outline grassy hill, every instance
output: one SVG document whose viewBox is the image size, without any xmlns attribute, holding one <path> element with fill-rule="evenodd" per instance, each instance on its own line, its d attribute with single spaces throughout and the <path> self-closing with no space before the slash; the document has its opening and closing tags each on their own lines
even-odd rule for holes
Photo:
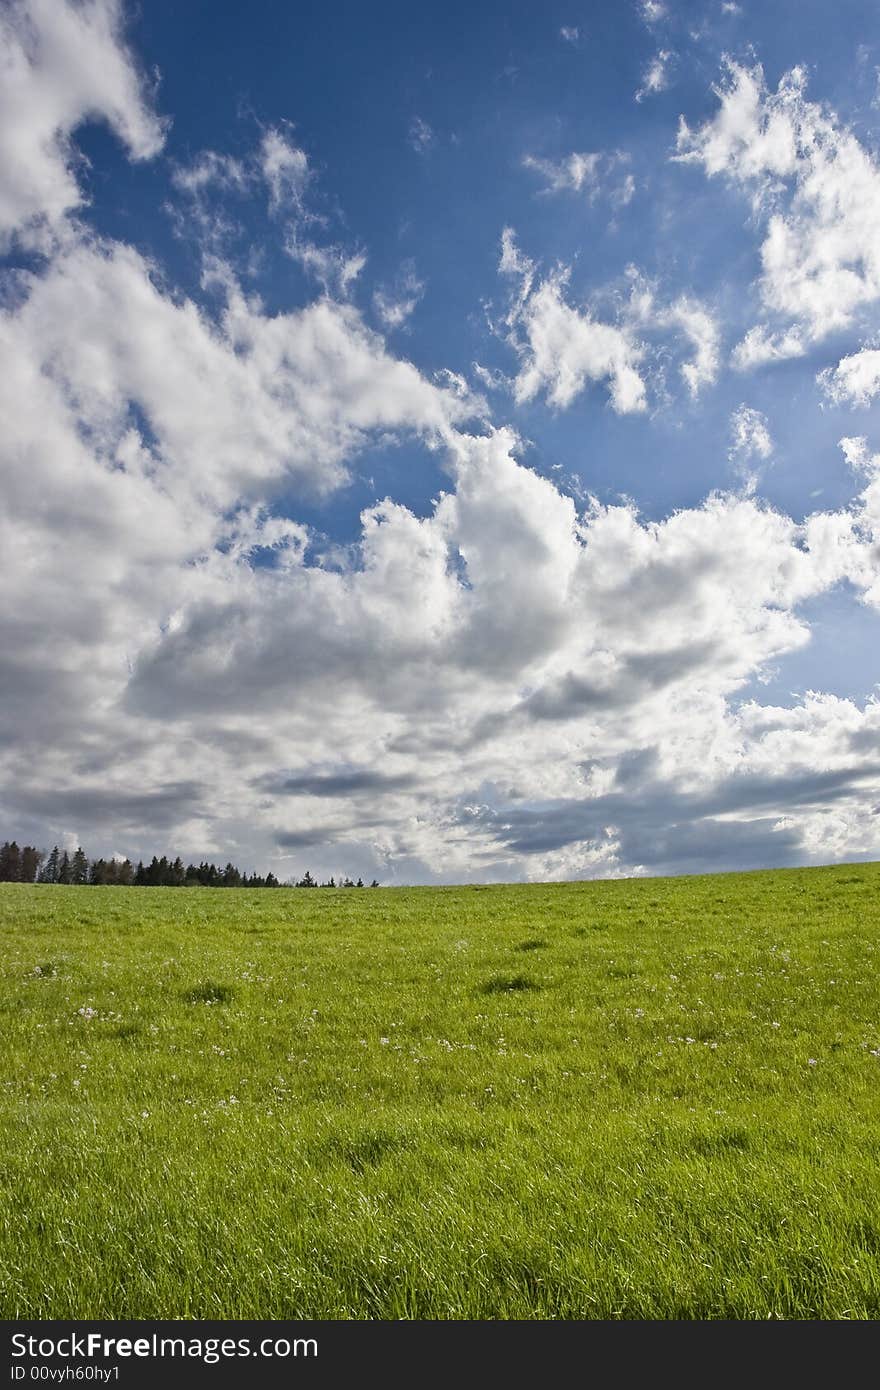
<svg viewBox="0 0 880 1390">
<path fill-rule="evenodd" d="M 663 880 L 440 889 L 227 891 L 0 886 L 0 1127 L 0 1317 L 513 1318 L 876 1318 L 880 1311 L 880 864 Z"/>
</svg>

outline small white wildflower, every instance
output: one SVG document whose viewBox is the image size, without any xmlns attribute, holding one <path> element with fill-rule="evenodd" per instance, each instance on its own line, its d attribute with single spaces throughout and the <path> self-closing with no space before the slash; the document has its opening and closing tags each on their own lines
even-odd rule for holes
<svg viewBox="0 0 880 1390">
<path fill-rule="evenodd" d="M 817 1059 L 813 1058 L 808 1058 L 808 1066 L 817 1066 Z"/>
</svg>

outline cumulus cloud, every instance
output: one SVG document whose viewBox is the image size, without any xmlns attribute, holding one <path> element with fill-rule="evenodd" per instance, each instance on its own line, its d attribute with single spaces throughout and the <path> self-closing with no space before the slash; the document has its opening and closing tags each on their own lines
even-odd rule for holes
<svg viewBox="0 0 880 1390">
<path fill-rule="evenodd" d="M 177 301 L 157 288 L 152 268 L 132 247 L 84 243 L 58 256 L 45 274 L 23 277 L 26 298 L 7 322 L 19 349 L 38 370 L 50 376 L 74 409 L 81 411 L 102 451 L 116 448 L 127 427 L 137 428 L 134 406 L 149 428 L 137 441 L 168 474 L 168 488 L 183 486 L 229 499 L 288 476 L 320 493 L 337 486 L 346 478 L 345 461 L 372 430 L 412 430 L 438 440 L 479 406 L 425 380 L 413 366 L 390 357 L 353 308 L 323 298 L 299 311 L 269 316 L 244 296 L 228 268 L 215 266 L 215 278 L 227 301 L 219 322 L 213 323 L 190 301 Z"/>
<path fill-rule="evenodd" d="M 827 368 L 818 374 L 817 380 L 830 400 L 835 403 L 848 402 L 854 406 L 868 406 L 880 392 L 880 350 L 873 348 L 864 348 L 856 353 L 843 357 L 834 368 Z"/>
<path fill-rule="evenodd" d="M 806 72 L 796 67 L 782 77 L 775 92 L 767 89 L 762 69 L 728 62 L 724 80 L 716 90 L 720 107 L 711 119 L 693 131 L 682 117 L 678 137 L 678 160 L 701 165 L 708 176 L 723 176 L 749 193 L 754 215 L 766 224 L 759 289 L 765 311 L 783 322 L 780 329 L 758 324 L 737 350 L 735 361 L 741 367 L 799 354 L 809 345 L 850 324 L 858 310 L 880 298 L 880 242 L 875 234 L 880 211 L 880 169 L 872 155 L 832 111 L 806 98 Z"/>
<path fill-rule="evenodd" d="M 287 873 L 304 868 L 394 880 L 564 876 L 799 861 L 879 851 L 880 703 L 812 695 L 786 710 L 744 698 L 770 664 L 810 643 L 804 604 L 840 584 L 880 609 L 880 459 L 861 435 L 841 441 L 859 493 L 850 506 L 797 521 L 749 496 L 719 494 L 651 521 L 627 504 L 581 506 L 523 462 L 520 440 L 485 420 L 486 407 L 452 371 L 428 376 L 395 354 L 343 294 L 358 253 L 319 244 L 309 161 L 284 128 L 244 159 L 209 150 L 172 174 L 179 194 L 194 200 L 261 189 L 275 228 L 301 256 L 325 254 L 324 293 L 292 310 L 269 312 L 216 253 L 204 254 L 205 305 L 172 289 L 158 267 L 134 248 L 90 234 L 80 213 L 37 264 L 18 272 L 0 311 L 1 545 L 6 593 L 0 620 L 0 789 L 14 832 L 35 843 L 83 841 L 93 852 L 215 854 Z M 565 407 L 592 383 L 604 383 L 618 413 L 645 408 L 644 350 L 635 329 L 678 333 L 690 357 L 679 367 L 689 393 L 704 388 L 718 368 L 713 312 L 691 296 L 649 294 L 610 324 L 573 300 L 565 270 L 544 274 L 506 233 L 500 264 L 512 292 L 505 326 L 517 358 L 514 396 Z M 445 470 L 445 487 L 418 512 L 389 496 L 364 508 L 352 544 L 334 547 L 296 517 L 303 500 L 344 486 L 359 451 L 379 441 L 427 446 Z M 52 179 L 23 188 L 10 173 L 16 227 L 50 226 L 82 206 L 68 141 L 80 108 L 64 96 L 47 135 Z M 87 109 L 115 122 L 134 155 L 148 155 L 162 135 L 119 37 L 116 9 L 98 4 L 52 8 L 75 35 L 108 27 L 133 106 L 124 120 L 106 95 Z M 57 58 L 46 34 L 27 59 L 41 82 Z M 404 302 L 392 284 L 373 308 L 389 324 Z M 22 6 L 9 8 L 14 58 L 23 43 Z M 28 42 L 48 28 L 47 10 L 32 4 Z M 743 436 L 761 454 L 754 424 Z"/>
<path fill-rule="evenodd" d="M 516 401 L 525 402 L 544 392 L 551 404 L 566 409 L 590 382 L 607 381 L 612 408 L 622 414 L 646 409 L 645 385 L 637 369 L 644 352 L 626 328 L 598 321 L 587 308 L 581 310 L 571 307 L 565 300 L 568 275 L 564 268 L 552 272 L 543 280 L 537 280 L 534 265 L 518 249 L 513 231 L 504 230 L 500 271 L 519 280 L 519 285 L 508 319 L 512 343 L 520 358 L 520 368 L 513 387 Z"/>
<path fill-rule="evenodd" d="M 576 44 L 580 36 L 580 31 L 578 26 L 562 26 L 559 32 L 562 39 L 566 42 L 572 44 Z"/>
<path fill-rule="evenodd" d="M 712 862 L 730 823 L 728 862 L 750 862 L 775 826 L 774 854 L 793 862 L 817 852 L 816 797 L 796 781 L 806 765 L 830 776 L 820 787 L 851 825 L 874 783 L 852 774 L 852 739 L 880 735 L 875 707 L 847 707 L 823 743 L 815 733 L 828 713 L 823 705 L 787 733 L 749 726 L 728 702 L 763 665 L 809 641 L 798 605 L 845 578 L 865 588 L 878 577 L 867 521 L 856 511 L 818 514 L 800 525 L 750 499 L 717 496 L 657 523 L 642 522 L 630 506 L 591 507 L 587 512 L 516 459 L 516 438 L 503 430 L 475 436 L 444 426 L 450 487 L 423 518 L 389 499 L 364 511 L 357 551 L 326 568 L 307 531 L 265 507 L 266 478 L 243 462 L 253 449 L 246 438 L 219 459 L 205 488 L 184 487 L 173 477 L 202 467 L 169 418 L 113 420 L 110 386 L 100 398 L 85 396 L 59 341 L 38 331 L 5 389 L 4 411 L 15 427 L 4 442 L 10 478 L 0 535 L 13 583 L 3 621 L 4 703 L 0 725 L 0 770 L 12 810 L 44 835 L 74 830 L 120 849 L 148 848 L 161 824 L 173 843 L 197 852 L 241 844 L 280 871 L 308 846 L 314 866 L 407 877 L 637 871 Z M 528 805 L 568 805 L 578 835 L 560 831 L 551 815 L 530 830 Z M 661 836 L 635 809 L 665 799 L 676 811 Z M 4 331 L 25 344 L 26 306 L 3 320 Z M 258 496 L 248 508 L 235 504 L 251 481 Z M 127 382 L 138 378 L 130 361 L 120 368 Z M 777 779 L 770 791 L 757 787 L 760 775 Z M 177 469 L 162 466 L 173 448 Z"/>
<path fill-rule="evenodd" d="M 0 13 L 0 49 L 3 53 L 3 78 L 0 89 L 0 250 L 7 248 L 13 235 L 37 242 L 55 233 L 67 215 L 82 205 L 83 198 L 76 176 L 77 154 L 71 139 L 74 131 L 89 120 L 106 121 L 133 160 L 155 157 L 163 145 L 164 123 L 153 111 L 150 93 L 123 41 L 121 7 L 117 0 L 91 0 L 77 5 L 67 0 L 11 0 Z"/>
</svg>

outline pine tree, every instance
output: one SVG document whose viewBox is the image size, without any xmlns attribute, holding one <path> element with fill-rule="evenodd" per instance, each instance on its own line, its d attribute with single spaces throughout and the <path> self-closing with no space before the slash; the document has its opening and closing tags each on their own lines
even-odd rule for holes
<svg viewBox="0 0 880 1390">
<path fill-rule="evenodd" d="M 71 880 L 73 884 L 78 885 L 87 884 L 89 877 L 89 863 L 82 846 L 79 846 L 74 854 L 71 866 Z"/>
<path fill-rule="evenodd" d="M 0 881 L 15 882 L 20 881 L 21 873 L 21 854 L 19 846 L 15 841 L 10 842 L 6 841 L 0 849 Z"/>
<path fill-rule="evenodd" d="M 59 883 L 60 864 L 59 849 L 56 844 L 47 858 L 40 874 L 40 882 L 44 883 L 55 884 Z"/>
<path fill-rule="evenodd" d="M 45 852 L 37 850 L 35 846 L 23 846 L 21 853 L 21 881 L 27 883 L 35 882 L 43 860 L 45 856 Z"/>
<path fill-rule="evenodd" d="M 58 883 L 64 885 L 68 885 L 72 883 L 72 868 L 69 855 L 67 849 L 63 853 L 59 866 Z"/>
</svg>

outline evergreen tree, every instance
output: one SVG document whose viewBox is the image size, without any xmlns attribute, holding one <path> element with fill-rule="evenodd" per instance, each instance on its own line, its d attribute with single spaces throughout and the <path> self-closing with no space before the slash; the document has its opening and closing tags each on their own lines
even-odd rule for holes
<svg viewBox="0 0 880 1390">
<path fill-rule="evenodd" d="M 23 846 L 21 853 L 21 881 L 27 883 L 35 883 L 42 862 L 45 857 L 45 852 L 37 850 L 35 846 Z"/>
<path fill-rule="evenodd" d="M 40 882 L 44 883 L 55 884 L 59 882 L 60 864 L 59 847 L 55 845 L 46 860 L 40 874 Z"/>
<path fill-rule="evenodd" d="M 70 859 L 67 849 L 63 853 L 59 866 L 58 883 L 64 885 L 68 885 L 72 883 L 72 868 Z"/>
<path fill-rule="evenodd" d="M 15 882 L 21 881 L 21 851 L 16 841 L 10 842 L 6 841 L 0 849 L 0 881 Z"/>
<path fill-rule="evenodd" d="M 89 863 L 82 846 L 79 846 L 74 854 L 71 865 L 71 882 L 76 885 L 86 884 L 89 879 Z"/>
</svg>

